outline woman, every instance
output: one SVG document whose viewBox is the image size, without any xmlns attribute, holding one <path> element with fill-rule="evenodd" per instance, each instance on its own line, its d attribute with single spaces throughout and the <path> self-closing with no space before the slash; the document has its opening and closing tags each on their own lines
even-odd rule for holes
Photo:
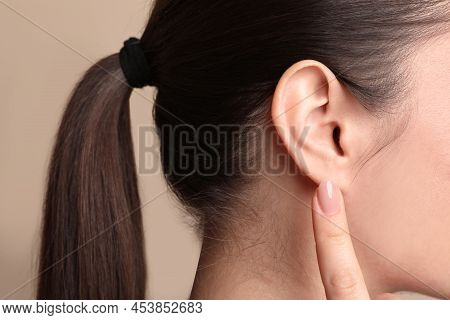
<svg viewBox="0 0 450 320">
<path fill-rule="evenodd" d="M 195 299 L 220 298 L 362 298 L 400 290 L 415 291 L 441 298 L 450 296 L 450 260 L 449 174 L 450 161 L 448 123 L 450 34 L 449 29 L 449 1 L 437 0 L 343 0 L 270 0 L 256 1 L 157 0 L 141 40 L 129 39 L 120 52 L 102 60 L 88 71 L 73 93 L 62 120 L 51 163 L 45 207 L 38 299 L 143 299 L 145 295 L 145 264 L 142 224 L 129 117 L 129 98 L 133 88 L 156 86 L 154 116 L 161 142 L 161 159 L 167 183 L 196 220 L 204 242 L 192 295 Z M 360 270 L 345 224 L 344 200 Z"/>
</svg>

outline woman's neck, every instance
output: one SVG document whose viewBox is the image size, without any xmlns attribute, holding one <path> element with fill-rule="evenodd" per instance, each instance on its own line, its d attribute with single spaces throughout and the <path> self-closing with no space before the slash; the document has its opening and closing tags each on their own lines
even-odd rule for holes
<svg viewBox="0 0 450 320">
<path fill-rule="evenodd" d="M 259 214 L 259 222 L 251 226 L 246 225 L 231 235 L 220 239 L 208 237 L 204 238 L 201 256 L 191 296 L 192 299 L 324 299 L 325 295 L 319 272 L 313 234 L 311 214 L 306 202 L 300 201 L 285 193 L 275 194 L 276 199 L 265 201 L 272 201 L 272 205 L 262 205 L 257 209 Z M 239 212 L 240 217 L 249 212 Z"/>
</svg>

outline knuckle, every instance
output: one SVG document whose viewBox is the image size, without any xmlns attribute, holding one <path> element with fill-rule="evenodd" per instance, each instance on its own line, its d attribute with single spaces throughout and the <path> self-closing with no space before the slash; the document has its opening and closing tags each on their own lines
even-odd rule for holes
<svg viewBox="0 0 450 320">
<path fill-rule="evenodd" d="M 323 237 L 323 241 L 325 241 L 333 243 L 339 246 L 342 246 L 346 244 L 348 240 L 348 237 L 346 233 L 341 230 L 337 228 L 333 228 L 333 230 L 328 231 Z"/>
<path fill-rule="evenodd" d="M 333 292 L 343 293 L 347 295 L 351 295 L 353 293 L 357 291 L 358 285 L 358 281 L 356 275 L 348 269 L 343 269 L 336 272 L 331 275 L 330 280 L 330 287 Z"/>
<path fill-rule="evenodd" d="M 347 238 L 347 234 L 340 230 L 335 230 L 331 232 L 329 232 L 328 237 L 328 238 L 333 240 L 336 242 L 344 242 Z"/>
</svg>

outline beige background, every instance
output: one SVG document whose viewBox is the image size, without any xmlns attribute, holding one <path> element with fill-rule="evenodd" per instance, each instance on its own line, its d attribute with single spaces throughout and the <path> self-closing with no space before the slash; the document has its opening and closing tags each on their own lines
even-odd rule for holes
<svg viewBox="0 0 450 320">
<path fill-rule="evenodd" d="M 53 140 L 66 99 L 78 78 L 94 61 L 119 50 L 123 41 L 131 36 L 139 36 L 145 25 L 151 4 L 148 0 L 89 0 L 69 1 L 41 0 L 0 0 L 0 38 L 2 42 L 0 53 L 0 149 L 0 299 L 32 299 L 36 281 L 30 280 L 36 277 L 42 199 L 47 165 Z M 149 298 L 168 299 L 187 298 L 191 288 L 200 249 L 199 242 L 172 196 L 167 193 L 159 195 L 167 189 L 160 175 L 140 175 L 141 196 L 143 204 L 160 195 L 143 209 L 149 272 Z M 151 105 L 152 89 L 136 92 L 132 97 L 133 131 L 137 145 L 138 127 L 151 124 Z"/>
</svg>

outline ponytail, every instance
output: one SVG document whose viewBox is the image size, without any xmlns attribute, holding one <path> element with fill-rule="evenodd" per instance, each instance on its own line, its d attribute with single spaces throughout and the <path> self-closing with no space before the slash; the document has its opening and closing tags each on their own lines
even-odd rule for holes
<svg viewBox="0 0 450 320">
<path fill-rule="evenodd" d="M 143 230 L 131 132 L 129 102 L 132 89 L 127 85 L 119 61 L 119 56 L 115 54 L 102 60 L 88 70 L 74 91 L 63 116 L 57 137 L 49 169 L 48 182 L 45 199 L 37 299 L 145 299 L 146 270 L 144 253 Z"/>
</svg>

